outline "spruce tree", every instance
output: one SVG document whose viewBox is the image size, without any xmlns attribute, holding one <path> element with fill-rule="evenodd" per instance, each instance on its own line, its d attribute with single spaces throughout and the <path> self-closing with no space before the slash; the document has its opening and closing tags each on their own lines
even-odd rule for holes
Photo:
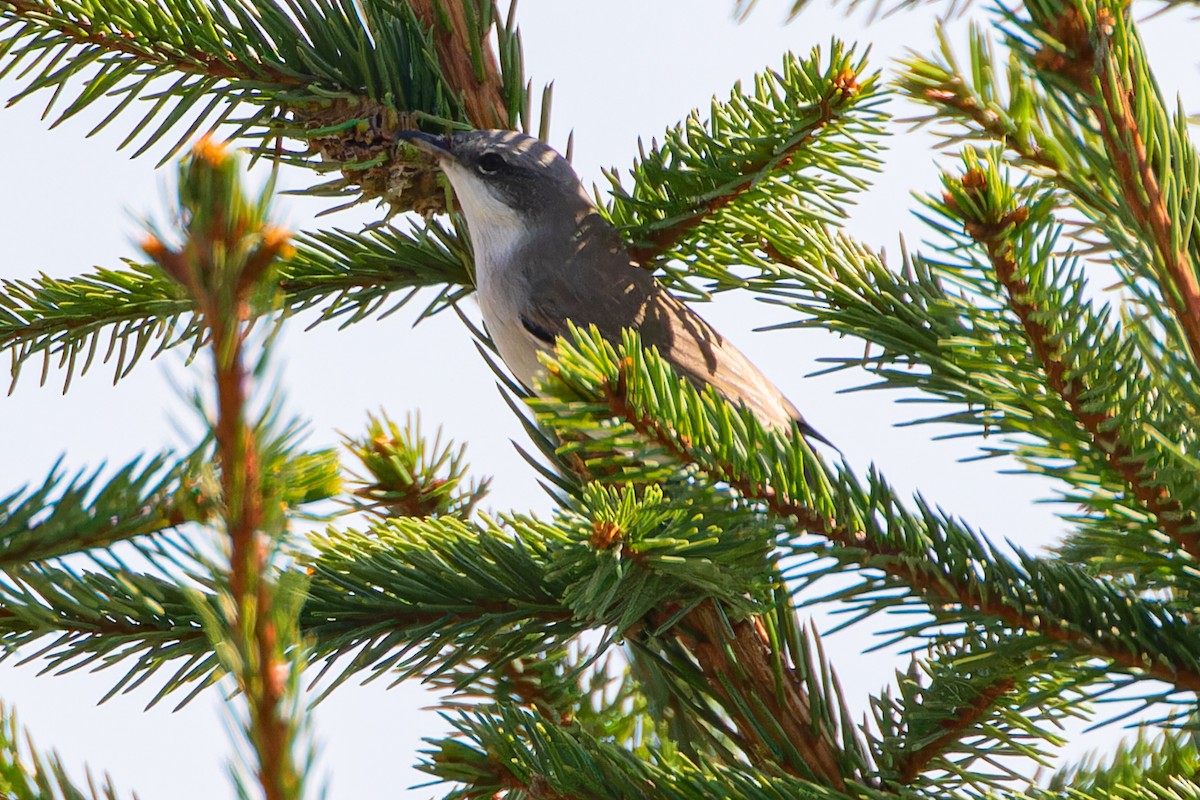
<svg viewBox="0 0 1200 800">
<path fill-rule="evenodd" d="M 463 221 L 436 170 L 396 134 L 478 127 L 545 131 L 551 98 L 526 82 L 515 9 L 475 0 L 0 0 L 0 76 L 22 75 L 25 97 L 51 97 L 62 118 L 99 104 L 138 154 L 168 140 L 177 165 L 176 205 L 141 237 L 142 259 L 72 278 L 3 282 L 0 343 L 23 382 L 108 367 L 118 380 L 165 351 L 181 352 L 208 389 L 196 399 L 208 429 L 190 452 L 145 457 L 116 470 L 38 477 L 0 500 L 0 634 L 4 655 L 40 661 L 49 673 L 100 665 L 115 669 L 112 690 L 179 702 L 223 690 L 237 721 L 237 794 L 275 799 L 315 796 L 309 701 L 372 677 L 435 685 L 454 731 L 413 756 L 445 797 L 615 798 L 968 797 L 1172 798 L 1198 796 L 1195 694 L 1200 687 L 1200 629 L 1187 596 L 1200 546 L 1195 420 L 1200 413 L 1200 237 L 1195 224 L 1200 175 L 1184 110 L 1168 107 L 1148 66 L 1132 6 L 1107 0 L 1041 0 L 982 10 L 990 23 L 881 71 L 860 48 L 836 41 L 801 57 L 789 53 L 642 147 L 629 174 L 612 173 L 598 201 L 638 263 L 689 299 L 742 292 L 785 308 L 794 322 L 861 340 L 864 355 L 830 361 L 867 384 L 944 404 L 934 417 L 1056 488 L 1062 540 L 1038 553 L 1005 547 L 921 496 L 901 496 L 879 469 L 860 470 L 683 380 L 631 329 L 616 343 L 585 327 L 558 341 L 537 395 L 508 379 L 486 335 L 457 305 L 472 294 L 472 260 Z M 277 328 L 313 320 L 360 326 L 415 298 L 426 315 L 458 313 L 528 434 L 520 446 L 556 508 L 542 515 L 492 509 L 461 448 L 377 414 L 338 451 L 307 449 L 264 376 Z M 928 241 L 891 262 L 841 230 L 848 203 L 868 186 L 879 148 L 902 127 L 883 108 L 889 94 L 915 101 L 947 143 L 941 187 L 916 187 Z M 316 174 L 308 193 L 348 204 L 379 201 L 380 223 L 364 230 L 285 231 L 272 216 L 271 188 L 248 192 L 236 152 Z M 886 645 L 906 649 L 906 665 L 886 688 L 842 687 L 805 610 L 817 602 L 838 604 L 848 625 L 889 617 Z M 13 798 L 122 797 L 138 776 L 85 780 L 27 741 L 8 707 L 0 731 L 0 794 Z M 1150 720 L 1127 745 L 1044 775 L 1069 717 L 1120 725 L 1096 704 L 1115 695 Z M 1117 286 L 1097 291 L 1097 270 Z"/>
</svg>

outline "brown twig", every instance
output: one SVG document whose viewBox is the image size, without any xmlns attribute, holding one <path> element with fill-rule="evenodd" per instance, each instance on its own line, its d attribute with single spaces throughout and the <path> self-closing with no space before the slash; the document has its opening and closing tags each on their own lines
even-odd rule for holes
<svg viewBox="0 0 1200 800">
<path fill-rule="evenodd" d="M 416 16 L 432 29 L 439 63 L 449 85 L 462 96 L 468 119 L 478 128 L 508 128 L 511 122 L 503 96 L 501 78 L 495 55 L 485 36 L 481 41 L 473 42 L 468 39 L 471 32 L 466 5 L 472 0 L 409 0 L 409 4 Z M 472 62 L 472 52 L 478 55 L 478 64 Z"/>
<path fill-rule="evenodd" d="M 960 78 L 956 77 L 947 88 L 928 88 L 921 95 L 927 102 L 954 110 L 978 126 L 980 132 L 995 141 L 1002 143 L 1023 162 L 1045 169 L 1056 175 L 1059 183 L 1069 190 L 1078 185 L 1068 180 L 1061 174 L 1062 164 L 1043 148 L 1029 144 L 1028 138 L 1006 124 L 999 114 L 981 106 L 977 99 L 967 93 L 967 87 Z"/>
<path fill-rule="evenodd" d="M 288 663 L 281 658 L 273 606 L 275 590 L 269 574 L 271 541 L 265 531 L 264 500 L 256 433 L 248 419 L 248 388 L 250 376 L 245 363 L 244 343 L 253 319 L 250 298 L 272 264 L 292 251 L 288 232 L 255 218 L 241 198 L 236 165 L 225 146 L 206 137 L 195 144 L 180 177 L 181 187 L 204 187 L 193 194 L 181 188 L 186 243 L 174 251 L 153 234 L 142 241 L 142 249 L 170 276 L 187 288 L 209 333 L 216 388 L 216 418 L 212 426 L 223 501 L 223 522 L 229 541 L 229 607 L 225 617 L 237 657 L 231 670 L 249 705 L 249 734 L 259 761 L 258 781 L 267 800 L 285 800 L 294 795 L 295 772 L 290 761 L 291 727 L 283 709 L 287 693 Z"/>
<path fill-rule="evenodd" d="M 1173 226 L 1158 179 L 1151 165 L 1132 105 L 1133 90 L 1111 74 L 1113 59 L 1105 57 L 1099 81 L 1100 88 L 1108 113 L 1101 109 L 1097 111 L 1108 152 L 1112 154 L 1124 199 L 1140 224 L 1149 231 L 1174 290 L 1164 292 L 1183 328 L 1193 360 L 1200 359 L 1200 283 L 1188 252 L 1186 240 L 1173 246 Z"/>
<path fill-rule="evenodd" d="M 946 720 L 943 733 L 925 744 L 905 754 L 897 765 L 899 781 L 905 785 L 910 785 L 926 770 L 930 763 L 947 747 L 958 741 L 969 727 L 985 716 L 998 700 L 1015 688 L 1016 682 L 1012 677 L 1002 677 L 991 683 L 978 693 L 973 702 L 956 709 L 954 718 Z"/>
<path fill-rule="evenodd" d="M 286 788 L 288 727 L 280 712 L 286 692 L 284 680 L 286 665 L 277 662 L 277 635 L 270 611 L 273 598 L 266 572 L 268 565 L 268 544 L 262 533 L 263 517 L 258 456 L 253 433 L 246 422 L 247 380 L 242 351 L 244 337 L 241 318 L 216 320 L 206 310 L 205 317 L 212 329 L 217 391 L 217 415 L 214 432 L 223 493 L 226 500 L 226 525 L 231 544 L 229 588 L 236 604 L 234 625 L 241 640 L 253 643 L 259 675 L 238 677 L 243 682 L 253 679 L 261 683 L 258 691 L 246 691 L 251 707 L 251 727 L 255 734 L 261 769 L 259 777 L 267 800 L 287 800 Z M 247 609 L 253 608 L 252 619 L 247 619 Z"/>
<path fill-rule="evenodd" d="M 1145 460 L 1135 456 L 1121 437 L 1121 429 L 1116 418 L 1108 411 L 1090 408 L 1084 398 L 1088 396 L 1088 388 L 1059 356 L 1049 330 L 1040 320 L 1045 314 L 1033 302 L 1029 286 L 1019 275 L 1008 233 L 1009 228 L 1023 221 L 1027 212 L 1020 206 L 998 223 L 990 225 L 966 223 L 966 230 L 977 243 L 983 245 L 998 279 L 1005 288 L 1010 306 L 1019 319 L 1050 386 L 1063 400 L 1103 454 L 1112 470 L 1119 475 L 1142 505 L 1155 516 L 1157 526 L 1184 550 L 1195 558 L 1200 558 L 1200 537 L 1195 530 L 1195 515 L 1188 511 L 1163 487 L 1158 485 L 1152 472 L 1148 474 Z"/>
<path fill-rule="evenodd" d="M 790 669 L 784 681 L 778 680 L 772 646 L 768 635 L 758 618 L 728 621 L 713 601 L 707 600 L 688 612 L 672 632 L 694 656 L 711 688 L 751 749 L 772 760 L 779 748 L 760 733 L 776 724 L 804 761 L 807 770 L 790 770 L 803 778 L 814 778 L 839 790 L 845 790 L 845 779 L 838 765 L 836 744 L 830 733 L 817 725 L 804 681 Z M 765 707 L 770 720 L 757 721 L 745 711 L 746 706 L 731 695 L 727 685 L 736 681 L 743 696 L 752 696 Z M 659 628 L 668 615 L 655 613 L 650 624 Z"/>
<path fill-rule="evenodd" d="M 1178 319 L 1193 360 L 1200 360 L 1200 281 L 1188 250 L 1189 242 L 1173 243 L 1173 225 L 1159 178 L 1152 163 L 1135 110 L 1137 87 L 1131 85 L 1128 73 L 1117 64 L 1111 41 L 1117 21 L 1108 9 L 1100 9 L 1091 23 L 1078 8 L 1067 6 L 1059 15 L 1046 21 L 1043 27 L 1062 47 L 1045 46 L 1035 57 L 1036 66 L 1066 79 L 1086 97 L 1099 124 L 1101 137 L 1115 169 L 1119 190 L 1129 211 L 1150 240 L 1167 277 L 1164 295 Z M 1149 86 L 1150 102 L 1158 109 L 1154 88 Z"/>
<path fill-rule="evenodd" d="M 145 45 L 143 41 L 131 33 L 100 30 L 93 21 L 80 18 L 65 24 L 58 18 L 51 16 L 51 12 L 60 12 L 57 4 L 27 0 L 4 0 L 0 5 L 12 8 L 18 16 L 36 17 L 76 43 L 98 45 L 111 51 L 123 53 L 148 62 L 156 62 L 184 73 L 202 75 L 219 79 L 248 79 L 263 80 L 286 85 L 304 85 L 305 81 L 273 69 L 260 62 L 248 63 L 240 60 L 232 53 L 225 53 L 220 57 L 199 50 L 181 51 Z"/>
<path fill-rule="evenodd" d="M 802 758 L 807 768 L 791 772 L 807 779 L 816 779 L 842 791 L 846 784 L 837 759 L 838 748 L 831 732 L 821 727 L 813 713 L 804 678 L 794 669 L 785 669 L 784 680 L 779 680 L 770 637 L 759 619 L 728 620 L 711 599 L 690 610 L 671 632 L 693 655 L 710 686 L 749 747 L 773 759 L 778 748 L 762 731 L 778 724 L 789 744 Z M 767 708 L 771 723 L 763 725 L 744 712 L 745 706 L 732 696 L 726 684 L 735 680 L 743 697 L 753 696 Z M 651 628 L 660 628 L 672 614 L 654 611 L 648 620 Z M 610 404 L 615 404 L 627 419 L 633 416 L 632 410 L 610 394 Z M 672 440 L 661 442 L 678 453 L 685 452 Z"/>
</svg>

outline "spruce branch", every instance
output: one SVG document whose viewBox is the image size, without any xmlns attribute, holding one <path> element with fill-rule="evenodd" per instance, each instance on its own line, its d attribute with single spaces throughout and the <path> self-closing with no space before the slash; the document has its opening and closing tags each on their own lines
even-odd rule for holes
<svg viewBox="0 0 1200 800">
<path fill-rule="evenodd" d="M 0 500 L 0 567 L 9 569 L 22 564 L 56 558 L 167 532 L 188 523 L 210 523 L 219 500 L 219 490 L 209 465 L 211 453 L 207 444 L 183 459 L 168 454 L 133 460 L 102 482 L 103 466 L 89 472 L 80 471 L 68 479 L 57 465 L 41 485 L 33 489 L 21 489 Z M 279 486 L 282 499 L 290 510 L 332 496 L 337 489 L 336 456 L 332 451 L 288 452 L 270 460 L 270 479 Z"/>
<path fill-rule="evenodd" d="M 106 669 L 133 662 L 104 698 L 136 689 L 173 661 L 176 669 L 147 705 L 154 705 L 170 691 L 195 683 L 194 691 L 184 701 L 215 680 L 216 661 L 205 638 L 194 599 L 176 582 L 151 573 L 137 572 L 98 556 L 91 556 L 96 570 L 82 571 L 64 564 L 34 563 L 13 571 L 0 580 L 0 639 L 5 659 L 46 638 L 51 641 L 22 658 L 21 664 L 40 659 L 46 662 L 41 671 L 61 674 L 87 667 Z"/>
<path fill-rule="evenodd" d="M 486 663 L 457 677 L 467 686 L 489 666 L 543 651 L 548 642 L 567 641 L 590 625 L 560 601 L 569 580 L 551 573 L 545 545 L 553 527 L 524 517 L 504 527 L 471 525 L 451 516 L 434 519 L 396 518 L 373 526 L 369 531 L 339 530 L 313 538 L 314 553 L 299 553 L 300 568 L 276 576 L 280 585 L 307 579 L 306 600 L 298 613 L 304 635 L 313 642 L 309 660 L 327 660 L 322 675 L 348 654 L 354 656 L 325 692 L 363 670 L 399 681 L 420 673 L 435 679 L 476 658 Z M 217 681 L 222 671 L 204 629 L 224 613 L 229 597 L 203 559 L 182 543 L 182 557 L 171 558 L 157 574 L 135 571 L 103 553 L 89 555 L 92 568 L 84 570 L 57 562 L 27 564 L 0 581 L 0 638 L 7 656 L 23 653 L 22 663 L 44 660 L 43 672 L 66 672 L 88 667 L 125 670 L 107 696 L 134 691 L 170 665 L 173 669 L 149 702 L 151 706 L 170 694 L 191 686 L 180 706 Z M 157 563 L 169 549 L 145 547 L 141 551 Z M 438 660 L 453 643 L 457 655 L 444 663 Z M 191 589 L 165 575 L 186 575 Z"/>
<path fill-rule="evenodd" d="M 947 144 L 980 141 L 1003 147 L 1017 158 L 1015 163 L 1039 176 L 1051 180 L 1070 194 L 1098 206 L 1109 206 L 1114 198 L 1095 194 L 1104 189 L 1083 179 L 1089 168 L 1079 153 L 1078 143 L 1085 142 L 1088 148 L 1100 145 L 1095 133 L 1066 115 L 1058 114 L 1054 98 L 1048 97 L 1018 59 L 1009 64 L 1006 72 L 998 65 L 984 28 L 972 24 L 969 33 L 969 65 L 960 66 L 944 26 L 937 26 L 938 51 L 933 57 L 912 53 L 901 63 L 902 70 L 895 80 L 896 89 L 913 101 L 931 109 L 931 113 L 914 119 L 919 125 L 938 126 Z M 1077 147 L 1063 146 L 1072 140 Z"/>
<path fill-rule="evenodd" d="M 746 751 L 761 758 L 783 763 L 789 773 L 844 791 L 848 777 L 842 773 L 846 758 L 837 745 L 827 719 L 814 712 L 812 687 L 805 678 L 812 672 L 811 664 L 790 664 L 776 652 L 778 640 L 771 638 L 761 619 L 731 619 L 725 609 L 709 600 L 689 611 L 671 632 L 682 640 L 697 663 L 712 692 L 735 723 Z M 669 614 L 657 613 L 648 618 L 651 625 L 661 629 L 669 625 Z M 769 686 L 773 691 L 760 691 Z"/>
<path fill-rule="evenodd" d="M 466 481 L 465 445 L 456 449 L 452 440 L 443 445 L 440 431 L 431 446 L 421 434 L 419 417 L 410 419 L 402 430 L 384 414 L 379 417 L 370 416 L 367 432 L 362 439 L 345 437 L 345 445 L 369 473 L 368 477 L 356 477 L 351 504 L 356 510 L 369 512 L 381 517 L 402 516 L 424 517 L 450 515 L 467 518 L 486 494 L 490 480 Z"/>
<path fill-rule="evenodd" d="M 935 110 L 922 122 L 951 121 L 964 131 L 957 139 L 988 139 L 1015 153 L 1015 163 L 1055 182 L 1087 217 L 1099 237 L 1087 245 L 1098 250 L 1116 249 L 1122 255 L 1110 262 L 1166 336 L 1180 347 L 1170 347 L 1155 367 L 1195 381 L 1195 338 L 1197 327 L 1196 261 L 1200 251 L 1192 198 L 1182 187 L 1193 185 L 1200 167 L 1181 110 L 1168 114 L 1128 10 L 1090 3 L 1028 3 L 1026 18 L 1014 11 L 1002 13 L 1013 58 L 1009 65 L 1007 87 L 1001 87 L 989 48 L 979 32 L 972 34 L 970 72 L 958 66 L 943 35 L 938 57 L 911 57 L 897 85 L 904 93 Z"/>
<path fill-rule="evenodd" d="M 914 658 L 907 672 L 897 672 L 896 688 L 871 701 L 878 737 L 875 742 L 879 767 L 886 783 L 907 786 L 935 796 L 946 796 L 965 790 L 982 793 L 999 781 L 1016 777 L 1004 764 L 1004 757 L 1025 757 L 1047 764 L 1045 745 L 1062 745 L 1062 737 L 1054 732 L 1065 717 L 1082 714 L 1085 694 L 1077 689 L 1078 677 L 1074 667 L 1041 659 L 1037 637 L 1012 635 L 995 625 L 990 629 L 966 631 L 960 639 L 935 644 L 921 658 Z"/>
<path fill-rule="evenodd" d="M 1200 531 L 1194 509 L 1185 507 L 1171 491 L 1172 483 L 1158 476 L 1142 454 L 1133 451 L 1122 431 L 1121 418 L 1101 405 L 1099 388 L 1085 383 L 1089 372 L 1066 360 L 1080 351 L 1074 347 L 1063 353 L 1062 321 L 1052 321 L 1062 306 L 1041 302 L 1047 295 L 1045 287 L 1031 286 L 1024 276 L 1032 272 L 1018 260 L 1018 249 L 1014 242 L 1029 219 L 1030 208 L 1010 202 L 999 208 L 990 199 L 989 185 L 1001 178 L 994 164 L 969 168 L 955 187 L 948 184 L 945 207 L 962 217 L 966 234 L 986 251 L 988 261 L 1003 288 L 1051 388 L 1063 399 L 1107 461 L 1110 469 L 1121 477 L 1139 503 L 1153 516 L 1159 529 L 1192 558 L 1200 558 Z M 1119 371 L 1125 381 L 1137 369 L 1131 365 Z M 1160 457 L 1154 460 L 1162 464 L 1166 459 Z"/>
<path fill-rule="evenodd" d="M 646 712 L 646 704 L 627 672 L 621 671 L 610 654 L 601 658 L 593 649 L 577 642 L 556 646 L 534 656 L 499 662 L 485 656 L 488 666 L 481 671 L 479 661 L 466 661 L 456 670 L 430 680 L 432 686 L 454 691 L 439 704 L 446 710 L 471 710 L 491 703 L 510 704 L 530 709 L 556 721 L 560 726 L 577 725 L 593 734 L 635 747 L 643 731 L 655 729 L 656 723 Z M 463 672 L 472 673 L 469 681 L 462 678 Z"/>
<path fill-rule="evenodd" d="M 169 159 L 195 131 L 228 122 L 236 126 L 232 136 L 254 140 L 258 154 L 326 172 L 339 170 L 343 177 L 309 190 L 313 193 L 357 193 L 359 200 L 375 198 L 401 209 L 441 208 L 445 197 L 428 168 L 409 164 L 394 135 L 419 123 L 431 126 L 508 123 L 511 109 L 523 113 L 528 104 L 517 33 L 511 21 L 497 31 L 502 57 L 498 65 L 487 42 L 495 13 L 493 1 L 395 3 L 390 0 L 306 0 L 283 4 L 270 0 L 167 0 L 147 4 L 133 0 L 90 0 L 67 7 L 40 0 L 5 0 L 0 7 L 0 76 L 20 70 L 34 75 L 14 101 L 45 90 L 52 92 L 48 110 L 73 81 L 85 84 L 58 118 L 59 122 L 98 102 L 121 98 L 97 129 L 107 125 L 141 99 L 150 106 L 122 146 L 145 134 L 135 154 L 141 154 L 173 130 L 179 136 L 163 158 Z M 280 139 L 299 140 L 305 147 L 292 153 L 281 148 Z M 239 120 L 233 115 L 245 105 L 251 112 Z"/>
<path fill-rule="evenodd" d="M 1125 10 L 1091 2 L 1031 4 L 1028 29 L 1046 37 L 1032 59 L 1050 86 L 1075 92 L 1087 99 L 1113 167 L 1111 175 L 1126 208 L 1151 251 L 1151 257 L 1163 295 L 1174 311 L 1194 361 L 1200 358 L 1200 283 L 1194 261 L 1200 245 L 1191 203 L 1174 195 L 1195 181 L 1199 161 L 1187 135 L 1186 125 L 1172 123 L 1147 64 L 1139 37 Z M 1165 139 L 1172 143 L 1167 149 L 1151 143 Z"/>
<path fill-rule="evenodd" d="M 154 357 L 177 346 L 188 345 L 193 356 L 207 340 L 195 314 L 196 306 L 179 284 L 154 264 L 143 265 L 127 262 L 127 270 L 100 269 L 89 275 L 65 279 L 42 276 L 32 281 L 0 281 L 0 350 L 10 352 L 14 384 L 27 360 L 42 355 L 41 382 L 45 382 L 53 365 L 64 372 L 64 391 L 75 374 L 85 373 L 97 360 L 114 363 L 114 380 L 125 376 L 144 357 Z M 405 231 L 386 225 L 361 232 L 330 230 L 298 236 L 294 253 L 280 265 L 277 276 L 282 314 L 294 315 L 313 310 L 321 312 L 316 323 L 335 320 L 343 326 L 394 312 L 413 299 L 420 288 L 438 288 L 421 316 L 436 313 L 472 291 L 465 246 L 453 232 L 432 220 Z"/>
<path fill-rule="evenodd" d="M 165 454 L 148 459 L 135 458 L 102 483 L 100 479 L 103 466 L 88 474 L 80 472 L 67 480 L 57 464 L 39 488 L 17 491 L 0 501 L 0 568 L 9 569 L 24 563 L 49 559 L 175 528 L 187 522 L 205 522 L 211 514 L 213 498 L 205 496 L 202 477 L 197 469 L 199 453 L 181 460 Z"/>
<path fill-rule="evenodd" d="M 1019 554 L 1014 563 L 963 524 L 931 508 L 919 495 L 913 510 L 898 501 L 882 477 L 873 472 L 864 485 L 847 472 L 825 473 L 800 436 L 766 431 L 750 412 L 732 407 L 708 388 L 702 393 L 681 382 L 662 358 L 642 350 L 635 333 L 629 332 L 616 350 L 596 332 L 579 330 L 573 342 L 559 341 L 546 389 L 555 399 L 555 409 L 567 430 L 589 415 L 607 416 L 625 423 L 614 428 L 613 440 L 635 434 L 680 463 L 692 465 L 794 524 L 797 531 L 814 534 L 828 544 L 809 548 L 844 564 L 879 572 L 879 579 L 864 575 L 858 588 L 841 594 L 846 599 L 858 597 L 873 611 L 920 600 L 932 621 L 914 624 L 906 633 L 914 636 L 928 626 L 989 619 L 1042 637 L 1050 651 L 1062 647 L 1079 657 L 1104 658 L 1115 671 L 1158 679 L 1180 691 L 1200 690 L 1200 664 L 1190 618 L 1168 603 L 1146 600 L 1073 566 Z M 899 586 L 912 593 L 898 596 L 891 590 Z"/>
<path fill-rule="evenodd" d="M 1056 196 L 1041 183 L 1011 188 L 995 154 L 980 156 L 970 149 L 962 154 L 969 181 L 948 178 L 943 196 L 926 199 L 926 221 L 947 241 L 934 253 L 906 259 L 900 270 L 889 269 L 879 255 L 785 207 L 770 208 L 774 224 L 768 229 L 730 219 L 707 247 L 714 262 L 749 264 L 765 274 L 750 284 L 772 301 L 802 312 L 803 320 L 783 326 L 819 326 L 869 342 L 865 357 L 829 359 L 836 369 L 863 369 L 879 381 L 860 388 L 892 387 L 919 390 L 923 400 L 952 404 L 953 410 L 919 420 L 953 423 L 990 438 L 985 455 L 1012 453 L 1031 469 L 1067 484 L 1065 517 L 1082 525 L 1080 533 L 1144 560 L 1169 558 L 1159 525 L 1187 539 L 1191 525 L 1186 510 L 1200 505 L 1191 477 L 1192 425 L 1188 402 L 1175 396 L 1169 375 L 1148 368 L 1137 343 L 1147 332 L 1135 322 L 1115 323 L 1110 305 L 1090 296 L 1081 265 L 1073 254 L 1058 255 L 1061 227 L 1055 220 Z M 1008 291 L 975 236 L 1005 237 L 1026 289 L 1020 302 L 1037 304 L 1043 351 L 1039 357 L 1019 314 L 1003 301 Z M 1069 374 L 1076 405 L 1048 384 L 1044 363 L 1048 354 Z M 1125 453 L 1119 462 L 1095 437 L 1103 429 L 1102 443 L 1119 440 Z M 1154 493 L 1165 499 L 1154 502 L 1160 517 L 1136 500 Z M 1186 572 L 1167 569 L 1156 574 L 1186 580 Z M 1117 418 L 1135 420 L 1138 424 L 1113 427 Z M 1105 568 L 1123 570 L 1110 557 Z M 1070 307 L 1072 314 L 1057 314 L 1053 309 Z M 1134 474 L 1136 493 L 1125 477 Z M 1007 436 L 996 444 L 996 431 Z M 1081 422 L 1079 414 L 1097 415 Z"/>
<path fill-rule="evenodd" d="M 1105 757 L 1095 754 L 1057 771 L 1046 783 L 1048 792 L 1063 792 L 1067 790 L 1082 792 L 1115 794 L 1129 787 L 1147 784 L 1169 787 L 1173 781 L 1194 781 L 1200 774 L 1200 751 L 1195 730 L 1164 730 L 1156 731 L 1143 727 L 1138 729 L 1133 739 L 1122 742 L 1115 751 Z"/>
<path fill-rule="evenodd" d="M 272 501 L 265 469 L 269 462 L 259 433 L 268 428 L 249 421 L 251 366 L 247 365 L 247 341 L 251 320 L 264 309 L 275 288 L 272 271 L 276 261 L 291 250 L 288 234 L 268 221 L 270 188 L 258 199 L 247 198 L 239 185 L 240 165 L 222 146 L 203 138 L 184 161 L 179 170 L 179 218 L 183 223 L 181 247 L 173 250 L 154 234 L 145 241 L 142 248 L 165 272 L 185 287 L 195 303 L 210 340 L 216 401 L 212 433 L 221 492 L 220 516 L 228 539 L 228 575 L 219 575 L 218 605 L 223 611 L 203 621 L 214 651 L 245 697 L 249 712 L 244 732 L 255 753 L 254 782 L 267 800 L 286 800 L 302 796 L 303 770 L 295 761 L 293 747 L 299 723 L 294 699 L 297 687 L 295 610 L 289 608 L 284 585 L 273 580 L 271 556 L 285 527 Z M 198 611 L 210 609 L 208 602 L 199 602 Z"/>
<path fill-rule="evenodd" d="M 634 259 L 646 264 L 687 256 L 675 250 L 686 241 L 703 239 L 703 223 L 717 214 L 750 214 L 767 196 L 779 193 L 798 198 L 822 215 L 841 218 L 840 198 L 865 183 L 851 172 L 876 166 L 868 154 L 881 116 L 877 109 L 877 74 L 864 75 L 866 62 L 835 40 L 827 57 L 817 49 L 805 60 L 789 54 L 778 69 L 756 75 L 749 94 L 736 84 L 727 102 L 713 102 L 706 123 L 695 110 L 684 123 L 667 131 L 662 144 L 643 152 L 631 171 L 633 186 L 625 189 L 615 172 L 606 172 L 613 195 L 608 218 L 623 231 Z"/>
<path fill-rule="evenodd" d="M 450 515 L 436 518 L 395 517 L 380 522 L 367 531 L 333 530 L 312 539 L 315 554 L 300 561 L 312 579 L 302 618 L 303 629 L 317 637 L 316 653 L 327 661 L 321 675 L 333 668 L 340 657 L 355 654 L 326 692 L 357 673 L 369 668 L 374 676 L 392 675 L 398 681 L 420 673 L 432 678 L 474 658 L 486 658 L 489 663 L 503 663 L 571 638 L 587 626 L 561 600 L 566 578 L 551 573 L 547 545 L 560 537 L 550 526 L 527 518 L 508 518 L 504 527 L 489 522 L 477 526 Z"/>
<path fill-rule="evenodd" d="M 409 0 L 415 14 L 431 32 L 439 62 L 443 67 L 447 84 L 462 100 L 466 118 L 477 128 L 508 128 L 518 115 L 512 113 L 512 99 L 523 96 L 517 74 L 518 88 L 515 93 L 505 85 L 505 78 L 512 79 L 512 72 L 502 72 L 488 41 L 494 18 L 499 15 L 493 0 Z M 510 20 L 509 25 L 498 27 L 500 51 L 520 46 Z"/>
<path fill-rule="evenodd" d="M 766 768 L 749 770 L 704 759 L 693 760 L 657 748 L 636 753 L 580 730 L 561 727 L 537 714 L 506 706 L 462 713 L 453 720 L 456 736 L 434 742 L 421 769 L 442 780 L 464 784 L 447 795 L 450 799 L 489 798 L 514 790 L 538 798 L 577 798 L 581 800 L 639 800 L 648 796 L 669 800 L 715 800 L 736 797 L 748 800 L 779 800 L 800 797 L 816 800 L 840 800 L 854 796 L 883 800 L 883 793 L 844 793 Z"/>
<path fill-rule="evenodd" d="M 954 718 L 939 735 L 909 751 L 898 765 L 898 778 L 901 783 L 911 785 L 928 769 L 933 761 L 942 756 L 946 749 L 964 739 L 964 733 L 994 708 L 997 703 L 1015 688 L 1015 680 L 1007 676 L 997 679 L 981 691 L 968 704 L 954 708 Z M 937 696 L 932 691 L 930 696 Z"/>
</svg>

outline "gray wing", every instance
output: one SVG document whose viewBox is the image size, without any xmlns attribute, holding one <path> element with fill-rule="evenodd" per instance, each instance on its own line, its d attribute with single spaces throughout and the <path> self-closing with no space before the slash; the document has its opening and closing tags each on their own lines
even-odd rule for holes
<svg viewBox="0 0 1200 800">
<path fill-rule="evenodd" d="M 561 254 L 561 269 L 540 270 L 529 278 L 530 302 L 520 320 L 529 333 L 547 342 L 567 333 L 565 321 L 569 318 L 577 325 L 594 324 L 605 338 L 617 344 L 623 327 L 637 330 L 644 345 L 655 347 L 682 374 L 698 385 L 710 384 L 726 400 L 749 407 L 764 424 L 786 430 L 794 420 L 804 435 L 829 443 L 805 421 L 794 405 L 738 350 L 692 310 L 660 286 L 647 271 L 631 263 L 615 231 L 598 215 L 590 215 L 583 225 L 582 234 L 574 251 Z"/>
</svg>

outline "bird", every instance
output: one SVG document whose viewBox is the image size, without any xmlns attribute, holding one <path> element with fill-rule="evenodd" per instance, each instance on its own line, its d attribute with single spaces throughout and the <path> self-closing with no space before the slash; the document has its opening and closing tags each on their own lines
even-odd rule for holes
<svg viewBox="0 0 1200 800">
<path fill-rule="evenodd" d="M 440 135 L 406 130 L 399 137 L 435 159 L 448 180 L 466 221 L 475 261 L 476 288 L 483 319 L 500 355 L 515 378 L 532 393 L 546 371 L 537 354 L 552 349 L 558 336 L 569 338 L 567 320 L 582 328 L 593 324 L 605 340 L 619 345 L 624 328 L 636 329 L 645 348 L 654 346 L 673 368 L 699 388 L 709 384 L 726 401 L 749 408 L 764 426 L 786 432 L 795 424 L 802 435 L 828 444 L 775 385 L 747 357 L 631 258 L 617 230 L 601 215 L 569 161 L 542 140 L 517 131 L 477 129 Z"/>
</svg>

